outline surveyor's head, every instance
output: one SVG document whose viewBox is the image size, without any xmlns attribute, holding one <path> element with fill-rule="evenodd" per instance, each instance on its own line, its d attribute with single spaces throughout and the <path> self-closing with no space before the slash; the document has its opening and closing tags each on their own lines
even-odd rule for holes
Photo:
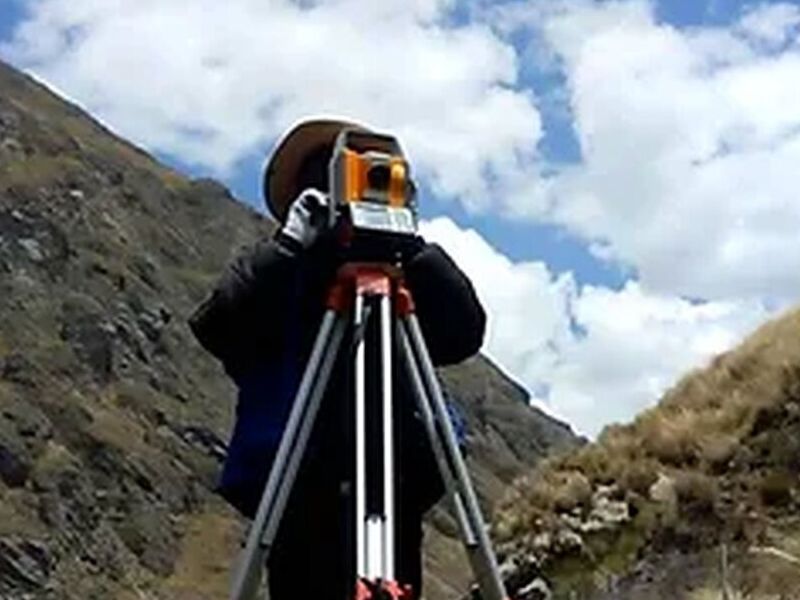
<svg viewBox="0 0 800 600">
<path fill-rule="evenodd" d="M 293 127 L 281 138 L 266 165 L 263 174 L 263 194 L 268 209 L 275 218 L 283 222 L 289 206 L 302 190 L 309 188 L 315 188 L 328 193 L 328 167 L 337 136 L 343 129 L 350 128 L 365 129 L 361 126 L 347 121 L 328 119 L 315 119 L 302 121 Z"/>
</svg>

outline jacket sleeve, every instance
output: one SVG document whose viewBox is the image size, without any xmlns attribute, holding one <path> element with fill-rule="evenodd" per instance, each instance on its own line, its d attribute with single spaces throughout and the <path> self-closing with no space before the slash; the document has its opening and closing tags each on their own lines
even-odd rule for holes
<svg viewBox="0 0 800 600">
<path fill-rule="evenodd" d="M 417 316 L 433 362 L 437 366 L 454 364 L 462 361 L 478 352 L 483 342 L 486 324 L 486 315 L 470 281 L 441 247 L 435 244 L 427 244 L 405 267 L 406 281 L 415 301 Z"/>
<path fill-rule="evenodd" d="M 189 319 L 189 325 L 196 338 L 205 349 L 222 361 L 229 373 L 240 371 L 248 360 L 280 348 L 283 333 L 280 315 L 284 314 L 289 299 L 297 261 L 294 254 L 273 240 L 263 240 L 240 256 L 227 268 L 210 295 L 194 312 Z"/>
</svg>

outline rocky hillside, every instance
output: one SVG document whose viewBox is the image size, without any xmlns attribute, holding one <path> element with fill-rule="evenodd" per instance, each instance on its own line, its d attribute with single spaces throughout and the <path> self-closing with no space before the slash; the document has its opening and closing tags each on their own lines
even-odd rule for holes
<svg viewBox="0 0 800 600">
<path fill-rule="evenodd" d="M 666 394 L 658 406 L 640 415 L 632 424 L 607 428 L 597 442 L 566 456 L 544 462 L 539 469 L 518 483 L 505 501 L 495 528 L 518 588 L 529 587 L 527 598 L 550 598 L 549 594 L 532 591 L 550 586 L 556 598 L 604 600 L 800 599 L 800 349 L 800 311 L 796 310 L 760 328 L 738 348 L 718 357 L 706 368 L 689 374 Z"/>
<path fill-rule="evenodd" d="M 271 231 L 268 220 L 234 200 L 223 187 L 209 180 L 188 180 L 117 137 L 37 83 L 0 63 L 0 598 L 213 600 L 226 597 L 229 566 L 241 539 L 244 524 L 212 494 L 231 422 L 233 391 L 218 366 L 193 342 L 185 320 L 238 249 Z M 484 503 L 491 504 L 515 476 L 555 448 L 575 444 L 570 429 L 527 407 L 527 395 L 482 358 L 443 373 L 450 392 L 466 411 L 470 426 L 470 461 Z M 429 598 L 451 597 L 466 586 L 468 571 L 450 535 L 454 528 L 447 514 L 438 510 L 432 517 L 428 549 Z"/>
</svg>

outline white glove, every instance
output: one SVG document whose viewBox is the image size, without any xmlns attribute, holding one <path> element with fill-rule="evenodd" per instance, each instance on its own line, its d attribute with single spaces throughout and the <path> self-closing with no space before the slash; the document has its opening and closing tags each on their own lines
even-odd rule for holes
<svg viewBox="0 0 800 600">
<path fill-rule="evenodd" d="M 297 242 L 304 249 L 311 247 L 327 226 L 328 212 L 328 197 L 318 190 L 310 188 L 303 191 L 292 203 L 289 208 L 285 223 L 281 229 L 281 233 Z"/>
</svg>

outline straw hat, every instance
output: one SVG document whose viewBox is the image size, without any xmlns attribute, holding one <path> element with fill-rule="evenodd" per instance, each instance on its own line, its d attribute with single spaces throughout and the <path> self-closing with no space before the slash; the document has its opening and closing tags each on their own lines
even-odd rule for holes
<svg viewBox="0 0 800 600">
<path fill-rule="evenodd" d="M 288 130 L 278 142 L 263 171 L 263 193 L 267 208 L 278 221 L 284 221 L 290 204 L 302 190 L 298 189 L 297 177 L 305 158 L 327 146 L 332 148 L 338 135 L 343 129 L 350 128 L 365 130 L 363 126 L 343 120 L 327 118 L 315 118 L 301 121 Z"/>
</svg>

